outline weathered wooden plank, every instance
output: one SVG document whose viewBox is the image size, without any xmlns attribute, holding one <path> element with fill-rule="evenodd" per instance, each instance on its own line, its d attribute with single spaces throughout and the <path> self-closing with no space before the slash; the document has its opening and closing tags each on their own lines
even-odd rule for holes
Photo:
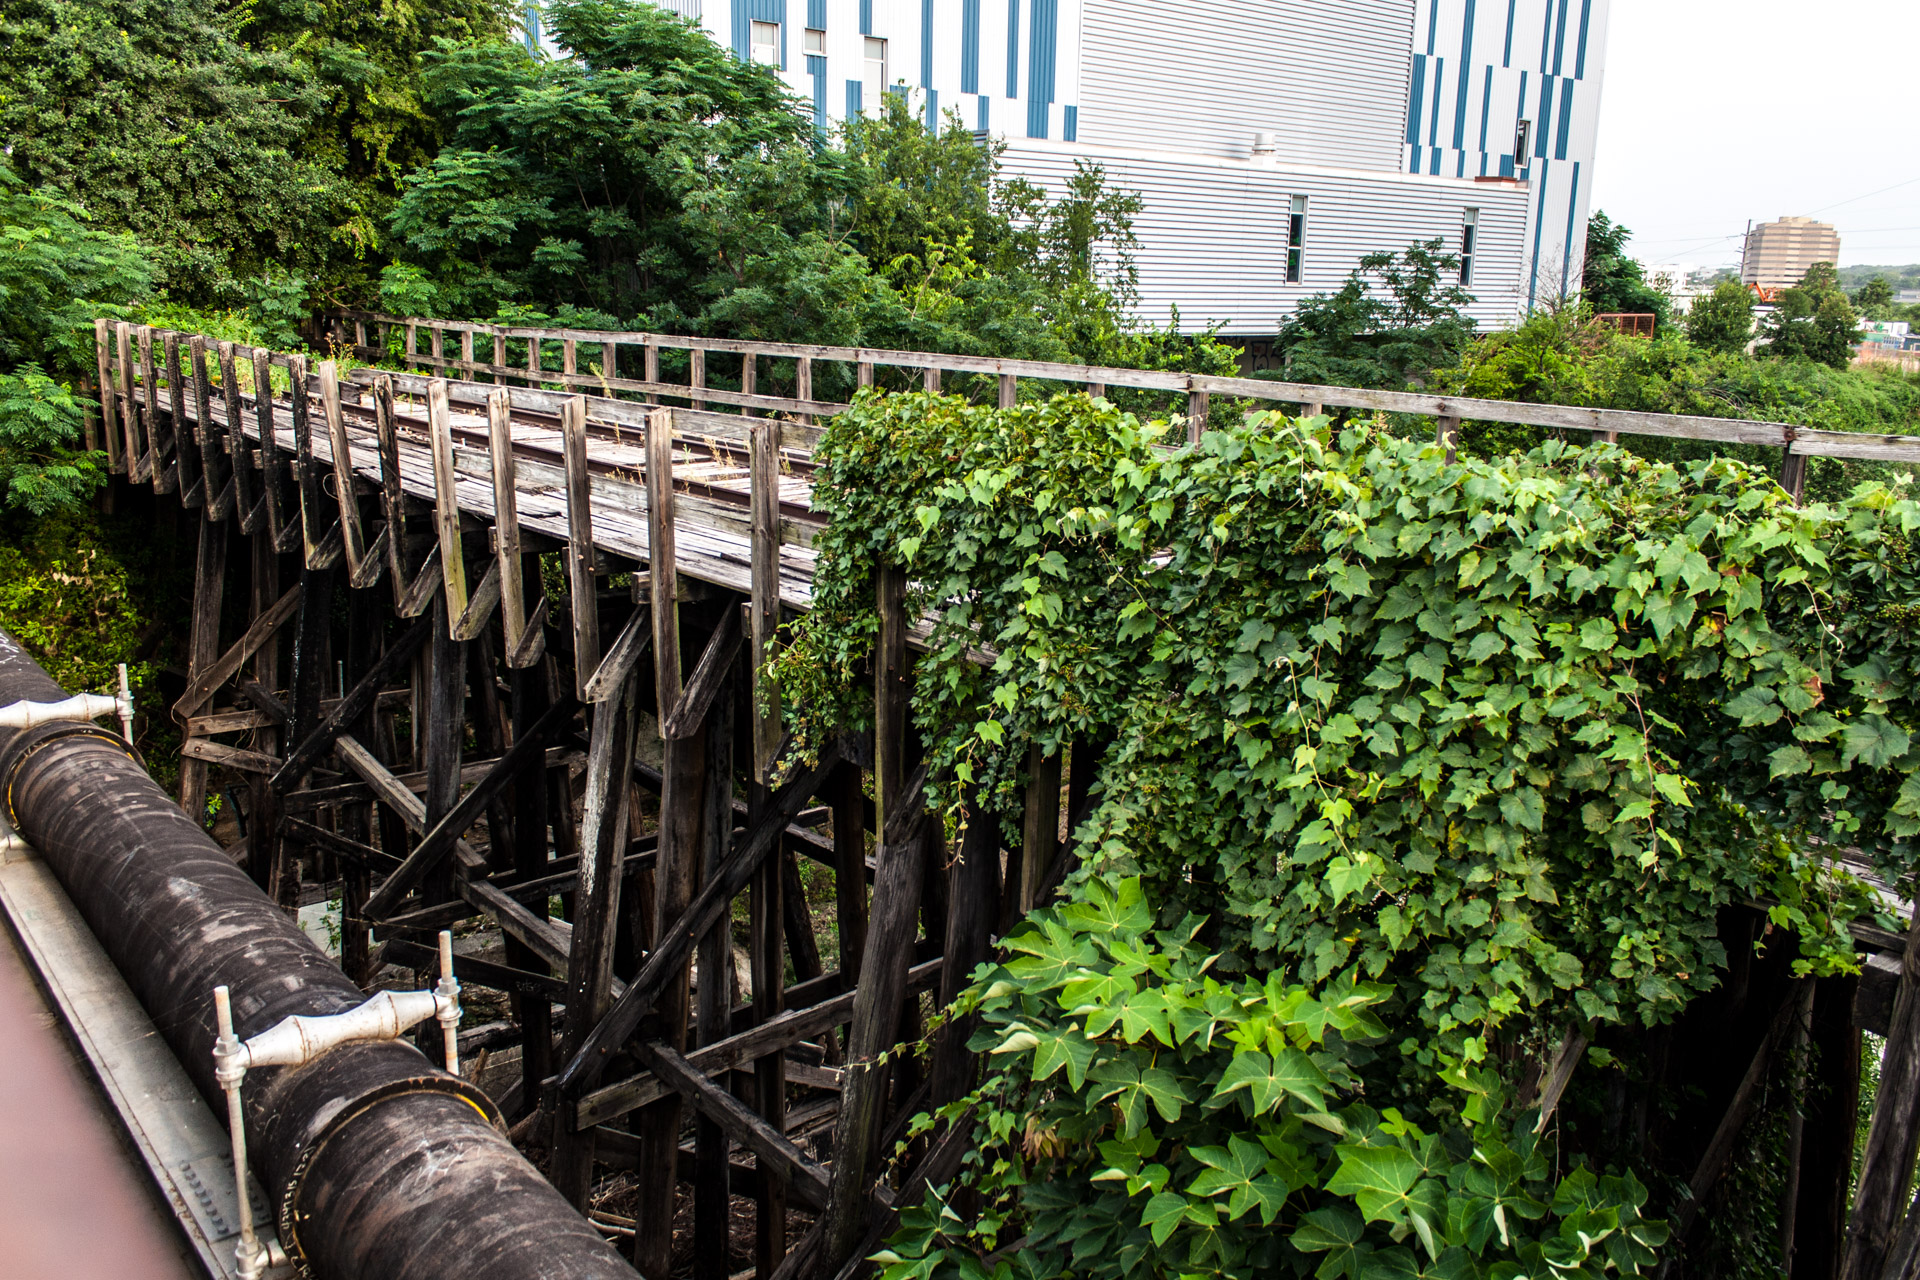
<svg viewBox="0 0 1920 1280">
<path fill-rule="evenodd" d="M 601 653 L 599 636 L 592 507 L 588 476 L 585 399 L 575 396 L 564 403 L 560 414 L 565 456 L 565 485 L 568 538 L 566 557 L 577 692 L 582 701 L 592 702 L 587 686 L 599 663 Z"/>
<path fill-rule="evenodd" d="M 464 615 L 469 601 L 461 529 L 460 511 L 456 493 L 449 405 L 445 380 L 437 379 L 429 384 L 427 401 L 434 484 L 434 523 L 450 631 L 454 621 Z"/>
<path fill-rule="evenodd" d="M 104 318 L 96 318 L 94 322 L 96 357 L 96 387 L 100 402 L 101 424 L 100 440 L 108 456 L 108 471 L 117 473 L 124 470 L 122 440 L 118 425 L 117 391 L 112 372 L 112 322 Z M 94 441 L 88 440 L 89 447 L 97 447 Z"/>
<path fill-rule="evenodd" d="M 270 775 L 278 769 L 282 762 L 271 754 L 239 748 L 199 738 L 189 738 L 182 742 L 180 751 L 183 758 L 220 766 L 242 772 Z"/>
<path fill-rule="evenodd" d="M 187 408 L 187 381 L 181 360 L 179 334 L 167 330 L 162 336 L 162 360 L 168 387 L 176 484 L 183 506 L 194 510 L 203 505 L 205 496 L 202 483 L 199 449 Z"/>
<path fill-rule="evenodd" d="M 685 738 L 706 718 L 708 709 L 724 684 L 732 678 L 734 661 L 744 639 L 740 610 L 730 608 L 722 612 L 720 622 L 710 637 L 695 668 L 662 725 L 662 736 L 670 740 Z"/>
<path fill-rule="evenodd" d="M 756 421 L 750 434 L 751 506 L 751 602 L 750 651 L 752 739 L 752 772 L 755 783 L 769 784 L 782 734 L 778 689 L 761 676 L 772 652 L 781 618 L 779 573 L 781 540 L 779 513 L 779 458 L 777 429 L 770 422 Z M 811 361 L 803 359 L 801 367 L 802 386 L 810 386 Z"/>
<path fill-rule="evenodd" d="M 204 680 L 217 661 L 221 604 L 223 599 L 227 543 L 226 529 L 203 518 L 199 523 L 193 602 L 189 632 L 189 684 Z M 205 763 L 190 759 L 183 761 L 180 778 L 180 801 L 183 809 L 198 823 L 205 822 Z M 184 720 L 186 712 L 176 705 L 175 719 Z"/>
<path fill-rule="evenodd" d="M 754 1152 L 761 1160 L 775 1164 L 802 1204 L 815 1211 L 826 1207 L 828 1178 L 825 1169 L 794 1145 L 784 1134 L 712 1082 L 671 1046 L 657 1040 L 639 1042 L 638 1050 L 659 1078 L 669 1083 L 700 1112 L 724 1132 L 725 1136 Z M 719 1261 L 724 1274 L 724 1255 Z"/>
<path fill-rule="evenodd" d="M 298 585 L 281 596 L 266 613 L 253 621 L 247 632 L 224 653 L 191 675 L 186 691 L 173 705 L 172 714 L 176 721 L 186 725 L 189 716 L 204 706 L 218 688 L 236 675 L 249 659 L 292 617 L 300 602 L 300 590 Z M 217 598 L 207 607 L 218 610 Z M 197 606 L 195 613 L 196 624 L 201 614 Z"/>
<path fill-rule="evenodd" d="M 1894 1247 L 1920 1144 L 1920 911 L 1916 911 L 1905 940 L 1901 975 L 1881 1062 L 1880 1081 L 1864 1146 L 1861 1151 L 1839 1280 L 1880 1280 L 1889 1251 Z"/>
<path fill-rule="evenodd" d="M 421 621 L 404 631 L 392 642 L 380 660 L 289 753 L 286 763 L 273 779 L 274 788 L 283 793 L 292 787 L 355 721 L 369 708 L 385 686 L 405 669 L 430 636 L 430 621 Z"/>
<path fill-rule="evenodd" d="M 242 427 L 243 417 L 236 348 L 234 342 L 222 341 L 216 347 L 228 433 L 229 463 L 233 497 L 233 508 L 243 534 L 252 535 L 258 527 L 260 512 L 257 506 L 258 470 L 253 463 L 253 453 L 247 445 Z"/>
<path fill-rule="evenodd" d="M 544 653 L 544 621 L 546 606 L 544 593 L 530 620 L 526 611 L 522 538 L 517 509 L 516 467 L 512 450 L 511 397 L 503 388 L 488 395 L 489 460 L 493 486 L 495 527 L 495 558 L 498 572 L 506 664 L 516 670 L 536 666 Z M 503 346 L 504 338 L 495 341 Z"/>
<path fill-rule="evenodd" d="M 681 657 L 679 640 L 675 503 L 672 474 L 672 413 L 658 410 L 648 421 L 646 441 L 647 457 L 645 472 L 649 544 L 648 555 L 651 598 L 655 603 L 653 614 L 657 709 L 677 707 L 682 689 Z"/>
<path fill-rule="evenodd" d="M 341 407 L 339 382 L 335 363 L 329 359 L 318 366 L 317 372 L 323 412 L 329 439 L 338 519 L 351 588 L 364 590 L 376 583 L 383 569 L 383 548 L 378 544 L 368 547 L 362 525 L 350 441 Z"/>
<path fill-rule="evenodd" d="M 586 701 L 590 704 L 603 703 L 618 693 L 652 644 L 651 605 L 644 603 L 638 605 L 586 683 Z"/>
</svg>

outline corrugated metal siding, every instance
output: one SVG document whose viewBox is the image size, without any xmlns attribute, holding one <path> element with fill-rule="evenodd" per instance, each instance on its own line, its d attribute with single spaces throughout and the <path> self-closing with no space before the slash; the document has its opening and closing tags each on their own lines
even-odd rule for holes
<svg viewBox="0 0 1920 1280">
<path fill-rule="evenodd" d="M 1136 222 L 1141 318 L 1163 324 L 1177 306 L 1183 331 L 1196 332 L 1217 323 L 1233 335 L 1268 335 L 1301 298 L 1338 289 L 1368 251 L 1404 249 L 1410 242 L 1439 237 L 1450 251 L 1457 248 L 1463 210 L 1481 210 L 1472 314 L 1485 326 L 1509 323 L 1525 301 L 1527 192 L 1523 189 L 1390 173 L 1362 174 L 1126 151 L 1107 147 L 1013 142 L 1005 155 L 1007 170 L 1055 192 L 1063 191 L 1078 157 L 1104 166 L 1111 185 L 1140 193 L 1144 206 Z M 1285 283 L 1286 221 L 1291 197 L 1308 196 L 1307 249 L 1301 283 Z"/>
<path fill-rule="evenodd" d="M 1247 156 L 1254 132 L 1275 129 L 1280 116 L 1281 18 L 1278 6 L 1253 0 L 1196 0 L 1172 6 L 1157 0 L 1086 0 L 1081 28 L 1079 135 L 1083 144 L 1162 148 L 1214 156 Z"/>
<path fill-rule="evenodd" d="M 962 0 L 961 35 L 961 92 L 973 94 L 979 92 L 981 0 Z"/>
<path fill-rule="evenodd" d="M 1054 98 L 1058 45 L 1058 0 L 1031 0 L 1031 21 L 1028 87 L 1028 137 L 1045 139 L 1049 136 L 1049 107 Z"/>
<path fill-rule="evenodd" d="M 1408 113 L 1408 82 L 1415 0 L 1285 0 L 1279 7 L 1278 110 L 1271 126 L 1278 134 L 1279 155 L 1283 161 L 1389 171 L 1400 167 L 1402 130 Z"/>
</svg>

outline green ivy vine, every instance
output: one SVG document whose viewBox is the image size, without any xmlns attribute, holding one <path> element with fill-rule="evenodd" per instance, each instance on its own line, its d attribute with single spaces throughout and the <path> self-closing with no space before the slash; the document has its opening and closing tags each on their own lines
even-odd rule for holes
<svg viewBox="0 0 1920 1280">
<path fill-rule="evenodd" d="M 1004 820 L 1017 816 L 1027 748 L 1101 750 L 1093 810 L 1074 832 L 1073 902 L 1135 880 L 1160 929 L 1203 919 L 1188 943 L 1218 978 L 1321 998 L 1344 983 L 1379 991 L 1372 1048 L 1345 1060 L 1364 1094 L 1440 1134 L 1466 1116 L 1448 1074 L 1494 1069 L 1513 1080 L 1573 1026 L 1663 1022 L 1719 979 L 1716 915 L 1728 904 L 1761 900 L 1798 939 L 1801 972 L 1832 973 L 1856 963 L 1847 925 L 1874 902 L 1827 854 L 1846 845 L 1896 885 L 1910 883 L 1920 816 L 1914 705 L 1916 577 L 1911 544 L 1920 509 L 1902 483 L 1863 485 L 1838 504 L 1796 507 L 1768 476 L 1728 458 L 1677 464 L 1557 441 L 1501 458 L 1457 457 L 1373 425 L 1262 414 L 1174 449 L 1166 427 L 1076 395 L 999 411 L 932 396 L 866 396 L 825 430 L 814 503 L 826 512 L 812 608 L 773 664 L 801 750 L 869 717 L 874 570 L 889 561 L 909 570 L 911 608 L 931 626 L 915 672 L 914 711 L 946 806 L 972 783 Z M 1083 1163 L 1125 1120 L 1086 1084 L 1039 1071 L 1020 1096 L 1034 1117 L 1064 1098 L 1094 1127 L 1066 1140 Z M 1000 972 L 1025 1003 L 1045 1005 L 1049 989 Z M 1162 1067 L 1198 1090 L 1201 1067 Z M 1090 1165 L 1070 1195 L 1093 1195 Z"/>
</svg>

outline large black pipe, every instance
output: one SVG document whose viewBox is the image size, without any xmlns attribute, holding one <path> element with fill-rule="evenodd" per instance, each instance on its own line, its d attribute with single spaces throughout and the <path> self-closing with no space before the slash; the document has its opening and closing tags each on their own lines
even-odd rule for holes
<svg viewBox="0 0 1920 1280">
<path fill-rule="evenodd" d="M 273 1203 L 283 1242 L 322 1280 L 633 1280 L 636 1273 L 501 1134 L 494 1106 L 477 1088 L 434 1068 L 410 1043 L 391 1042 L 344 1045 L 305 1067 L 249 1071 L 245 1088 L 250 1160 Z M 214 987 L 229 986 L 237 1034 L 248 1038 L 292 1014 L 330 1015 L 360 1004 L 365 995 L 155 783 L 111 733 L 68 725 L 0 733 L 0 793 L 17 828 L 49 865 L 217 1114 L 226 1112 L 213 1075 Z M 19 700 L 54 701 L 66 696 L 9 635 L 0 630 L 0 707 Z"/>
</svg>

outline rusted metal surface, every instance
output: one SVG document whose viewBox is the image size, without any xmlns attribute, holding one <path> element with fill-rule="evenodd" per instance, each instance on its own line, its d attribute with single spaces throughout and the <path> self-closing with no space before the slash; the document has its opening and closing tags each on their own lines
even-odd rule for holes
<svg viewBox="0 0 1920 1280">
<path fill-rule="evenodd" d="M 285 1245 L 304 1249 L 313 1272 L 324 1280 L 385 1280 L 632 1277 L 633 1271 L 509 1144 L 484 1093 L 432 1067 L 410 1044 L 371 1043 L 343 1046 L 306 1067 L 261 1070 L 246 1097 L 253 1166 L 267 1190 Z M 47 728 L 0 735 L 0 786 L 15 824 L 53 869 L 209 1103 L 220 1101 L 213 1077 L 214 986 L 230 987 L 237 1032 L 248 1037 L 293 1014 L 330 1015 L 356 1006 L 365 996 L 159 788 L 119 743 L 102 734 Z M 10 638 L 0 631 L 0 703 L 55 700 L 61 692 Z"/>
</svg>

